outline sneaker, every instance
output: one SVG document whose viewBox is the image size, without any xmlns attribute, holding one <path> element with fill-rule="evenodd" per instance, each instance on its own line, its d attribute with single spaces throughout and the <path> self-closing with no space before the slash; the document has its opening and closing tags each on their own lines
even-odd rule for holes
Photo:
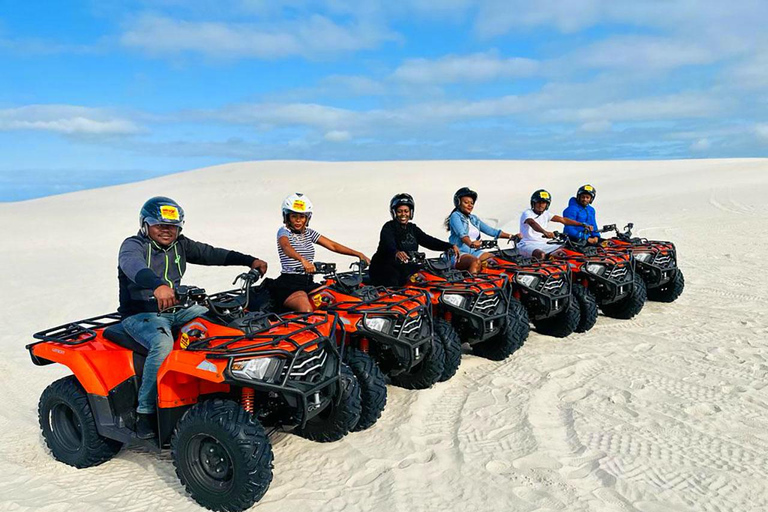
<svg viewBox="0 0 768 512">
<path fill-rule="evenodd" d="M 138 418 L 135 429 L 137 438 L 146 440 L 154 438 L 156 435 L 155 431 L 155 427 L 153 419 L 153 415 L 149 414 L 143 414 L 139 413 Z"/>
</svg>

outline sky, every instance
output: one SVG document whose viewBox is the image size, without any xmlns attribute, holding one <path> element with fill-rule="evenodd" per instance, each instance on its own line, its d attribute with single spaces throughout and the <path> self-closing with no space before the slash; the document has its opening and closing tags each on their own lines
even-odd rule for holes
<svg viewBox="0 0 768 512">
<path fill-rule="evenodd" d="M 32 2 L 0 0 L 0 202 L 140 179 L 227 162 L 280 159 L 319 160 L 528 159 L 582 160 L 765 157 L 768 153 L 768 2 L 761 0 L 399 0 L 83 0 Z"/>
</svg>

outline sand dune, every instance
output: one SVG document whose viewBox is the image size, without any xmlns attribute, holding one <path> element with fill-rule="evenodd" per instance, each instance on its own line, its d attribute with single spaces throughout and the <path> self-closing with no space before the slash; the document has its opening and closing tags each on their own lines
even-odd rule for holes
<svg viewBox="0 0 768 512">
<path fill-rule="evenodd" d="M 629 322 L 600 317 L 593 331 L 559 340 L 532 333 L 524 348 L 505 362 L 495 363 L 466 354 L 458 374 L 450 381 L 420 392 L 389 387 L 389 404 L 375 427 L 326 446 L 282 433 L 274 437 L 275 480 L 257 509 L 263 511 L 467 511 L 768 511 L 768 242 L 762 228 L 768 217 L 768 159 L 637 162 L 419 162 L 341 163 L 277 162 L 231 164 L 137 183 L 0 206 L 3 242 L 0 246 L 2 332 L 0 336 L 0 432 L 0 510 L 200 510 L 184 493 L 168 456 L 127 449 L 103 466 L 79 471 L 53 460 L 44 445 L 37 422 L 37 401 L 45 386 L 68 371 L 60 366 L 34 367 L 24 349 L 35 330 L 114 310 L 117 302 L 116 255 L 121 240 L 137 231 L 138 208 L 149 195 L 169 195 L 186 208 L 188 237 L 254 254 L 270 262 L 270 275 L 278 273 L 275 240 L 281 198 L 294 191 L 306 191 L 317 206 L 311 225 L 328 237 L 373 254 L 381 224 L 388 220 L 387 201 L 396 192 L 409 191 L 417 198 L 416 223 L 430 233 L 446 237 L 439 224 L 450 211 L 453 191 L 466 184 L 480 192 L 475 213 L 513 231 L 533 189 L 547 187 L 554 196 L 553 209 L 561 210 L 580 183 L 590 182 L 597 187 L 598 222 L 622 224 L 632 220 L 641 235 L 676 242 L 688 287 L 674 304 L 648 303 L 640 315 Z M 214 290 L 229 285 L 236 269 L 191 267 L 185 281 Z M 318 259 L 349 263 L 353 260 L 319 250 Z"/>
</svg>

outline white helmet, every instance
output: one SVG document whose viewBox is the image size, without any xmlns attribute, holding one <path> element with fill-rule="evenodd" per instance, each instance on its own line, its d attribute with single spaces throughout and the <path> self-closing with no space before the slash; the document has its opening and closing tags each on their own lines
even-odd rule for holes
<svg viewBox="0 0 768 512">
<path fill-rule="evenodd" d="M 288 215 L 291 213 L 297 213 L 307 215 L 307 223 L 311 219 L 313 208 L 312 203 L 308 197 L 301 193 L 294 193 L 285 198 L 282 204 L 282 209 L 283 219 L 286 224 L 288 221 Z"/>
</svg>

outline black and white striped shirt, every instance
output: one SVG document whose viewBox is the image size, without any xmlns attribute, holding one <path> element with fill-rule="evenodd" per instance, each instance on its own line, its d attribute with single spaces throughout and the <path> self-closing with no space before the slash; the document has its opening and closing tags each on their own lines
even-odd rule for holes
<svg viewBox="0 0 768 512">
<path fill-rule="evenodd" d="M 315 251 L 314 247 L 321 235 L 317 232 L 309 228 L 305 228 L 303 232 L 299 233 L 295 233 L 284 226 L 277 231 L 277 247 L 282 269 L 282 273 L 293 274 L 306 274 L 305 270 L 300 262 L 286 255 L 279 242 L 280 238 L 285 236 L 294 250 L 303 258 L 310 262 L 314 262 Z"/>
</svg>

